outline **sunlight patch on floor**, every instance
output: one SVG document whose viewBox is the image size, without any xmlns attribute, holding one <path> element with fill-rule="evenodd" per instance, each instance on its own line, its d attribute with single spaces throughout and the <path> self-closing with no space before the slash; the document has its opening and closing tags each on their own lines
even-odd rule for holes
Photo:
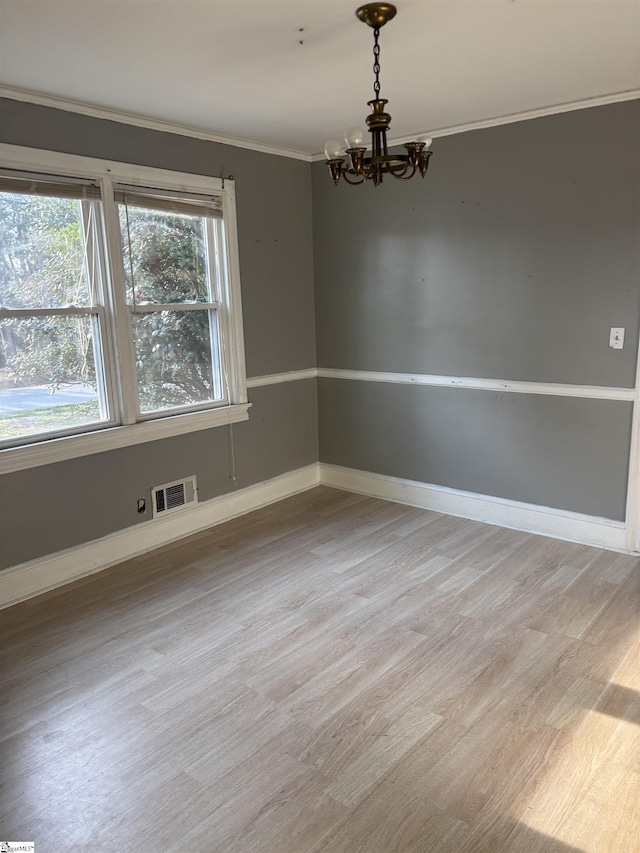
<svg viewBox="0 0 640 853">
<path fill-rule="evenodd" d="M 638 833 L 640 826 L 640 675 L 638 643 L 634 642 L 592 709 L 575 708 L 575 728 L 567 726 L 567 736 L 542 783 L 517 819 L 523 825 L 551 836 L 557 841 L 578 848 L 586 853 L 637 853 Z"/>
</svg>

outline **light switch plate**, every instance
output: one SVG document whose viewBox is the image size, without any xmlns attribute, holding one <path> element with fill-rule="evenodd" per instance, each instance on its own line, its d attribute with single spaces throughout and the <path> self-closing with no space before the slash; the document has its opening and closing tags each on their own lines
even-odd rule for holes
<svg viewBox="0 0 640 853">
<path fill-rule="evenodd" d="M 622 349 L 624 344 L 624 338 L 625 328 L 614 328 L 612 327 L 610 331 L 610 337 L 609 346 L 615 349 Z"/>
</svg>

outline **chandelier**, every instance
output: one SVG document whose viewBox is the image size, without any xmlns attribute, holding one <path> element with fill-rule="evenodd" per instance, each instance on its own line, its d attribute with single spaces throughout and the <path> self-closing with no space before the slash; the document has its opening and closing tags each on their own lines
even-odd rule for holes
<svg viewBox="0 0 640 853">
<path fill-rule="evenodd" d="M 381 183 L 386 173 L 399 180 L 410 180 L 418 171 L 424 179 L 432 152 L 428 150 L 432 140 L 425 136 L 414 142 L 404 143 L 407 154 L 388 154 L 387 133 L 392 117 L 384 111 L 388 100 L 380 98 L 380 53 L 379 38 L 380 28 L 396 16 L 396 7 L 387 3 L 372 3 L 357 8 L 356 16 L 374 30 L 373 64 L 374 80 L 374 99 L 368 102 L 372 112 L 366 120 L 371 136 L 371 156 L 365 156 L 368 147 L 362 145 L 364 137 L 363 131 L 357 127 L 350 127 L 346 132 L 346 153 L 340 141 L 331 139 L 326 143 L 325 150 L 326 161 L 335 184 L 342 178 L 349 184 L 361 184 L 370 179 L 376 187 Z M 349 155 L 346 165 L 344 154 Z"/>
</svg>

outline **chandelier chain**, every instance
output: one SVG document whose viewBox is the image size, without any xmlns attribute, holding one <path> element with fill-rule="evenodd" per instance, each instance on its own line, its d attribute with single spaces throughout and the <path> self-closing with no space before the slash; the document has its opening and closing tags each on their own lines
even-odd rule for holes
<svg viewBox="0 0 640 853">
<path fill-rule="evenodd" d="M 377 26 L 374 30 L 374 45 L 373 50 L 374 60 L 373 69 L 375 77 L 374 88 L 374 94 L 376 99 L 378 99 L 380 95 L 380 83 L 379 76 L 381 68 L 380 65 L 380 53 L 379 36 L 380 30 Z"/>
</svg>

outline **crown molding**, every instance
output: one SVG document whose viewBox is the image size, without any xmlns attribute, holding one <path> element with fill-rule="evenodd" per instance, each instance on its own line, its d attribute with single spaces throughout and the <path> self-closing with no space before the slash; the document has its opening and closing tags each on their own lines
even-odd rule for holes
<svg viewBox="0 0 640 853">
<path fill-rule="evenodd" d="M 179 124 L 51 95 L 13 87 L 0 85 L 0 97 L 71 112 L 88 116 L 132 125 L 162 132 L 175 134 L 273 155 L 309 162 L 325 161 L 324 153 L 320 152 L 314 154 L 225 135 L 190 126 Z M 640 99 L 640 88 L 625 91 L 491 118 L 427 131 L 432 137 L 436 138 L 569 112 L 577 110 Z M 390 139 L 389 146 L 397 146 L 413 140 L 426 131 L 422 130 L 410 134 Z"/>
<path fill-rule="evenodd" d="M 397 146 L 414 140 L 422 134 L 428 133 L 433 139 L 475 130 L 485 129 L 518 122 L 589 108 L 633 100 L 640 99 L 640 89 L 632 89 L 627 91 L 589 98 L 552 106 L 485 119 L 463 124 L 427 131 L 422 130 L 400 137 L 396 137 L 388 141 L 389 146 Z M 326 159 L 324 153 L 320 152 L 312 155 L 311 162 L 322 162 Z"/>
<path fill-rule="evenodd" d="M 0 85 L 0 97 L 71 112 L 87 116 L 131 125 L 161 132 L 175 134 L 259 152 L 309 162 L 313 159 L 309 153 L 293 149 L 271 145 L 208 131 L 203 129 L 157 119 L 51 95 L 7 86 Z"/>
</svg>

